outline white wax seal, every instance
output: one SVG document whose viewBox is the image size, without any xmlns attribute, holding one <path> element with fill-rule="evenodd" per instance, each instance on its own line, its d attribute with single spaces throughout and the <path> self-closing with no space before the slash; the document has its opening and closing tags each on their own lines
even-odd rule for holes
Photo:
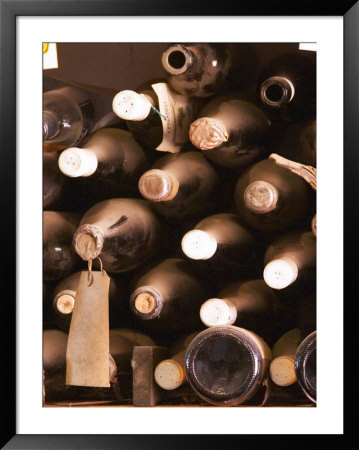
<svg viewBox="0 0 359 450">
<path fill-rule="evenodd" d="M 263 274 L 264 279 L 267 285 L 274 289 L 281 289 L 285 288 L 291 284 L 297 279 L 298 273 L 298 268 L 294 262 L 288 260 L 282 259 L 277 259 L 270 262 L 265 266 Z"/>
<path fill-rule="evenodd" d="M 117 93 L 113 99 L 112 108 L 116 115 L 125 120 L 129 120 L 140 121 L 145 119 L 149 115 L 152 105 L 150 100 L 148 96 L 143 95 L 131 90 L 124 90 Z"/>
<path fill-rule="evenodd" d="M 212 298 L 203 303 L 200 309 L 200 317 L 202 321 L 205 325 L 209 327 L 213 326 L 226 325 L 232 325 L 235 321 L 237 317 L 237 311 L 233 303 L 229 301 L 224 299 Z"/>
<path fill-rule="evenodd" d="M 89 176 L 93 174 L 97 169 L 98 161 L 95 153 L 90 150 L 72 147 L 63 151 L 60 155 L 58 161 L 58 165 L 62 173 L 70 177 L 74 177 Z"/>
</svg>

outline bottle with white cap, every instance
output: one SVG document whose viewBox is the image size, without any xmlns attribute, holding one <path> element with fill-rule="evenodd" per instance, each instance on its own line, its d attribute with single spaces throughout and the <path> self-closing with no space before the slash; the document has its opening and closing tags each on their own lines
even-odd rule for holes
<svg viewBox="0 0 359 450">
<path fill-rule="evenodd" d="M 293 321 L 293 311 L 287 305 L 283 305 L 273 289 L 272 289 L 261 279 L 248 279 L 246 280 L 233 282 L 221 289 L 217 297 L 206 300 L 202 305 L 200 311 L 200 316 L 202 321 L 207 327 L 223 325 L 234 325 L 248 329 L 258 334 L 269 343 L 274 342 L 281 334 Z"/>
<path fill-rule="evenodd" d="M 185 365 L 185 357 L 186 351 L 190 343 L 199 332 L 199 331 L 181 337 L 175 340 L 168 350 L 168 357 L 160 362 L 156 367 L 154 373 L 154 377 L 157 384 L 163 389 L 170 391 L 178 388 L 186 382 Z"/>
<path fill-rule="evenodd" d="M 233 169 L 242 168 L 247 166 L 262 158 L 266 153 L 266 149 L 270 127 L 270 122 L 266 115 L 249 97 L 241 93 L 236 93 L 218 95 L 209 100 L 199 113 L 196 120 L 191 123 L 189 131 L 190 141 L 196 148 L 200 149 L 207 158 L 217 165 Z"/>
<path fill-rule="evenodd" d="M 209 211 L 214 209 L 219 200 L 219 178 L 216 171 L 201 153 L 196 151 L 186 151 L 181 153 L 164 155 L 160 158 L 152 165 L 151 169 L 143 173 L 139 180 L 138 184 L 140 193 L 144 198 L 153 203 L 153 207 L 159 214 L 168 218 L 178 219 L 196 217 Z"/>
<path fill-rule="evenodd" d="M 72 239 L 81 218 L 80 214 L 57 211 L 51 211 L 47 210 L 43 212 L 43 279 L 46 281 L 55 280 L 59 280 L 73 272 L 80 267 L 81 262 L 72 245 Z"/>
<path fill-rule="evenodd" d="M 99 257 L 103 264 L 103 269 L 111 273 L 127 272 L 141 265 L 160 251 L 159 243 L 164 233 L 164 227 L 153 210 L 150 203 L 142 199 L 130 198 L 113 198 L 95 204 L 84 214 L 77 229 L 73 235 L 73 243 L 76 253 L 85 261 L 91 261 Z"/>
<path fill-rule="evenodd" d="M 262 259 L 264 255 L 264 245 L 248 227 L 243 222 L 237 214 L 231 213 L 219 213 L 205 217 L 196 224 L 194 228 L 184 234 L 181 243 L 183 253 L 189 258 L 195 260 L 206 260 L 211 266 L 214 272 L 221 279 L 237 279 L 244 276 L 244 274 L 255 273 L 259 274 Z"/>
<path fill-rule="evenodd" d="M 187 350 L 185 362 L 187 380 L 198 396 L 209 403 L 220 406 L 231 406 L 246 403 L 258 393 L 268 375 L 268 369 L 271 358 L 271 350 L 267 343 L 256 334 L 246 329 L 230 325 L 211 327 L 199 333 L 192 341 Z"/>
<path fill-rule="evenodd" d="M 134 137 L 144 148 L 149 149 L 175 153 L 179 152 L 184 144 L 189 142 L 188 130 L 190 124 L 195 118 L 198 112 L 198 102 L 173 90 L 168 83 L 162 82 L 156 83 L 145 83 L 134 91 L 132 90 L 123 90 L 119 92 L 114 96 L 112 106 L 114 112 L 117 116 L 126 121 L 127 127 Z"/>
<path fill-rule="evenodd" d="M 143 150 L 128 131 L 116 128 L 103 128 L 92 133 L 84 139 L 79 147 L 71 147 L 61 152 L 58 162 L 61 172 L 67 176 L 72 178 L 83 177 L 87 179 L 87 183 L 83 187 L 88 190 L 88 194 L 97 195 L 97 200 L 109 198 L 116 196 L 130 196 L 139 192 L 137 186 L 140 175 L 148 168 L 148 163 L 146 155 Z"/>
<path fill-rule="evenodd" d="M 83 140 L 85 136 L 93 130 L 101 119 L 103 128 L 111 123 L 115 123 L 118 119 L 113 113 L 111 109 L 112 97 L 111 92 L 102 89 L 94 88 L 90 90 L 76 85 L 67 85 L 46 91 L 43 95 L 43 138 L 45 151 L 57 150 L 61 150 L 71 146 L 76 146 Z"/>
<path fill-rule="evenodd" d="M 81 271 L 77 271 L 59 281 L 54 288 L 52 295 L 52 304 L 54 315 L 54 319 L 59 329 L 68 333 L 70 326 L 73 309 L 74 309 L 76 300 L 76 294 L 81 273 Z M 113 277 L 110 277 L 109 296 L 109 313 L 111 317 L 111 303 L 115 301 L 121 301 L 117 287 Z"/>
<path fill-rule="evenodd" d="M 243 221 L 253 228 L 266 234 L 281 233 L 304 225 L 314 214 L 316 198 L 315 191 L 305 179 L 276 163 L 274 159 L 268 158 L 254 164 L 239 176 L 237 182 L 234 193 L 236 209 Z"/>
<path fill-rule="evenodd" d="M 162 339 L 174 337 L 181 333 L 190 332 L 203 327 L 199 317 L 199 310 L 202 303 L 208 296 L 208 289 L 203 280 L 202 274 L 191 261 L 180 258 L 167 258 L 155 264 L 142 274 L 135 274 L 132 284 L 132 291 L 129 302 L 133 313 L 141 323 L 141 327 L 152 335 L 160 336 Z"/>
<path fill-rule="evenodd" d="M 265 108 L 272 119 L 283 119 L 287 121 L 291 121 L 303 119 L 310 119 L 315 117 L 316 109 L 316 56 L 315 52 L 309 52 L 297 51 L 299 52 L 284 53 L 276 57 L 270 61 L 263 67 L 258 76 L 257 83 L 257 89 L 259 98 Z"/>
<path fill-rule="evenodd" d="M 173 89 L 185 95 L 199 97 L 209 97 L 228 88 L 229 75 L 236 70 L 238 79 L 242 72 L 238 67 L 240 57 L 242 56 L 239 48 L 232 44 L 226 43 L 174 43 L 167 48 L 163 53 L 161 59 L 162 66 L 167 73 L 167 78 L 169 83 Z M 246 69 L 249 69 L 248 64 L 248 60 L 246 60 Z"/>
<path fill-rule="evenodd" d="M 306 287 L 315 282 L 316 268 L 316 239 L 313 233 L 309 231 L 296 230 L 287 233 L 274 240 L 269 246 L 265 254 L 263 277 L 268 286 L 274 289 L 284 289 L 296 283 L 297 287 L 304 285 Z"/>
</svg>

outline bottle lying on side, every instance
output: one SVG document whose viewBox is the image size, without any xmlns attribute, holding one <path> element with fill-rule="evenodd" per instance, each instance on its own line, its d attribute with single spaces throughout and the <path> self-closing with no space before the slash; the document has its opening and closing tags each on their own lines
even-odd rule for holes
<svg viewBox="0 0 359 450">
<path fill-rule="evenodd" d="M 298 228 L 311 218 L 315 212 L 316 202 L 316 192 L 304 178 L 279 164 L 271 157 L 254 164 L 239 176 L 234 194 L 236 209 L 243 221 L 253 228 L 266 234 L 286 232 L 291 229 Z"/>
<path fill-rule="evenodd" d="M 271 358 L 271 350 L 264 340 L 252 332 L 245 329 L 230 325 L 211 327 L 199 333 L 192 341 L 187 350 L 185 360 L 186 376 L 189 383 L 198 396 L 209 403 L 220 406 L 228 406 L 242 404 L 251 399 L 259 390 L 268 374 L 268 369 Z"/>
<path fill-rule="evenodd" d="M 56 280 L 63 278 L 80 267 L 81 262 L 72 245 L 73 236 L 80 221 L 81 216 L 76 213 L 70 213 L 54 211 L 43 211 L 43 278 L 45 281 Z"/>
<path fill-rule="evenodd" d="M 106 271 L 115 273 L 129 271 L 139 266 L 162 250 L 159 244 L 163 236 L 164 228 L 153 211 L 150 203 L 142 199 L 126 198 L 114 198 L 97 203 L 84 214 L 77 229 L 74 233 L 73 240 L 74 248 L 84 261 L 94 260 L 99 256 Z"/>
<path fill-rule="evenodd" d="M 84 192 L 99 201 L 114 197 L 139 195 L 137 183 L 141 175 L 150 166 L 143 150 L 128 131 L 115 128 L 103 128 L 92 133 L 83 140 L 79 147 L 71 147 L 61 152 L 58 162 L 59 167 L 62 173 L 69 177 L 76 178 L 83 178 L 82 188 Z"/>
<path fill-rule="evenodd" d="M 208 159 L 217 165 L 233 169 L 243 168 L 266 156 L 266 149 L 270 126 L 270 121 L 262 110 L 250 100 L 244 98 L 242 93 L 232 93 L 214 97 L 199 111 L 197 119 L 191 123 L 189 130 L 190 141 L 195 147 L 201 150 Z"/>
<path fill-rule="evenodd" d="M 201 273 L 192 262 L 179 258 L 168 258 L 153 265 L 149 270 L 142 274 L 136 274 L 132 283 L 133 288 L 130 297 L 130 307 L 135 316 L 139 319 L 141 327 L 152 336 L 159 336 L 163 339 L 203 328 L 198 314 L 202 303 L 207 298 L 208 290 Z"/>
<path fill-rule="evenodd" d="M 111 108 L 113 95 L 112 91 L 96 88 L 80 87 L 73 84 L 46 91 L 43 95 L 43 138 L 45 151 L 54 150 L 61 150 L 73 146 L 79 145 L 87 134 L 99 127 L 103 127 L 110 126 L 119 122 L 118 118 L 113 113 Z"/>
<path fill-rule="evenodd" d="M 43 178 L 43 210 L 61 210 L 62 204 L 67 188 L 66 177 L 61 172 L 58 165 L 59 152 L 47 152 L 43 153 L 43 172 L 42 170 Z"/>
<path fill-rule="evenodd" d="M 207 211 L 214 209 L 219 200 L 219 178 L 215 170 L 202 154 L 196 151 L 187 151 L 182 153 L 165 155 L 158 159 L 151 169 L 143 173 L 139 180 L 139 191 L 144 198 L 153 203 L 153 208 L 161 215 L 167 218 L 180 219 L 186 219 L 199 216 Z"/>
<path fill-rule="evenodd" d="M 265 253 L 263 277 L 267 284 L 274 289 L 284 289 L 293 284 L 307 287 L 315 283 L 316 271 L 316 239 L 312 232 L 296 230 L 285 234 L 274 240 Z"/>
<path fill-rule="evenodd" d="M 180 94 L 172 89 L 168 83 L 162 82 L 156 83 L 145 83 L 135 91 L 129 90 L 124 90 L 119 92 L 114 96 L 112 106 L 113 110 L 117 116 L 126 121 L 127 127 L 134 137 L 143 147 L 143 148 L 173 153 L 181 151 L 182 147 L 189 142 L 188 130 L 191 123 L 197 116 L 199 105 L 198 100 Z"/>
</svg>

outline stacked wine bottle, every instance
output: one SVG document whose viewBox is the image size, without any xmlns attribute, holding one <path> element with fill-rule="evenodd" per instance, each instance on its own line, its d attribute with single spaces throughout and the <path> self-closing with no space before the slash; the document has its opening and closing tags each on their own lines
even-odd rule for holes
<svg viewBox="0 0 359 450">
<path fill-rule="evenodd" d="M 288 49 L 284 43 L 278 56 L 260 66 L 252 44 L 200 43 L 174 43 L 169 45 L 156 63 L 161 69 L 164 77 L 151 81 L 144 79 L 140 86 L 109 91 L 64 81 L 52 84 L 43 94 L 43 347 L 44 403 L 87 401 L 139 406 L 172 405 L 232 406 L 301 405 L 316 406 L 316 67 L 315 52 Z M 108 387 L 72 386 L 66 376 L 70 337 L 79 332 L 78 319 L 74 322 L 82 272 L 103 271 L 109 276 L 108 301 L 109 336 Z"/>
</svg>

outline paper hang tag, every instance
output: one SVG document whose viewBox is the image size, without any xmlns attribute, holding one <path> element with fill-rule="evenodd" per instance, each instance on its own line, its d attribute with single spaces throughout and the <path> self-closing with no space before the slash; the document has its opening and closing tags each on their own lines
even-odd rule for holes
<svg viewBox="0 0 359 450">
<path fill-rule="evenodd" d="M 80 386 L 103 387 L 110 387 L 109 376 L 109 292 L 110 277 L 103 271 L 98 271 L 92 272 L 82 271 L 77 289 L 75 306 L 72 315 L 68 339 L 66 361 L 66 384 Z"/>
</svg>

